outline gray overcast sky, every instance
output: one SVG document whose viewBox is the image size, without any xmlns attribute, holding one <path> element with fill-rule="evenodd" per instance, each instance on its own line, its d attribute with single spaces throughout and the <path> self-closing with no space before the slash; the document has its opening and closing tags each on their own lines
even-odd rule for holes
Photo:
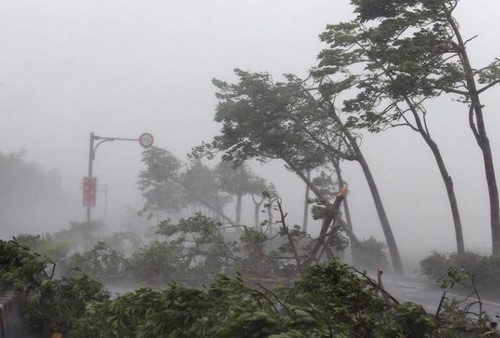
<svg viewBox="0 0 500 338">
<path fill-rule="evenodd" d="M 89 132 L 104 136 L 135 137 L 146 130 L 155 136 L 157 146 L 167 148 L 183 159 L 189 149 L 216 134 L 219 127 L 212 121 L 215 101 L 211 78 L 232 80 L 232 68 L 268 72 L 273 74 L 292 73 L 303 75 L 315 62 L 316 55 L 322 47 L 317 37 L 326 24 L 347 20 L 352 14 L 348 0 L 230 0 L 140 1 L 136 0 L 82 1 L 2 0 L 0 7 L 0 152 L 8 152 L 26 149 L 28 159 L 39 162 L 46 168 L 56 167 L 63 175 L 65 188 L 76 196 L 80 194 L 82 177 L 86 174 Z M 446 238 L 451 238 L 448 247 L 453 248 L 452 225 L 444 190 L 429 152 L 418 137 L 405 130 L 396 130 L 380 135 L 366 136 L 363 145 L 383 195 L 397 237 L 405 246 L 435 248 Z M 463 214 L 467 246 L 479 249 L 489 244 L 489 233 L 487 199 L 480 154 L 467 127 L 466 108 L 446 102 L 435 103 L 440 115 L 433 116 L 432 127 L 455 179 Z M 140 167 L 140 148 L 136 143 L 104 144 L 97 153 L 95 175 L 110 187 L 110 206 L 119 209 L 125 204 L 139 205 L 141 201 L 135 185 Z M 498 17 L 500 13 L 500 2 L 496 0 L 462 0 L 457 17 L 466 36 L 480 35 L 470 45 L 474 63 L 479 68 L 500 54 Z M 355 166 L 347 166 L 345 175 L 351 180 L 351 198 L 357 225 L 364 228 L 362 236 L 381 233 L 362 175 Z M 488 126 L 498 171 L 500 169 L 500 125 L 498 95 L 500 88 L 496 88 L 485 100 Z M 290 175 L 280 175 L 276 165 L 258 170 L 267 180 L 276 181 L 291 205 L 302 198 L 303 186 Z M 434 229 L 438 236 L 429 239 L 423 232 Z M 84 209 L 78 206 L 76 217 L 84 218 Z M 299 221 L 299 207 L 290 215 Z M 415 233 L 426 243 L 417 245 Z"/>
</svg>

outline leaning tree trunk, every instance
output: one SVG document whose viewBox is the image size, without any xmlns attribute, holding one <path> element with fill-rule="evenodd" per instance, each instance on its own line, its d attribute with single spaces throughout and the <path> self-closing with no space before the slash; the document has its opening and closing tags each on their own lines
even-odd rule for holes
<svg viewBox="0 0 500 338">
<path fill-rule="evenodd" d="M 477 127 L 477 142 L 482 152 L 490 204 L 490 220 L 492 236 L 492 253 L 495 255 L 500 255 L 500 213 L 499 196 L 491 148 L 489 140 L 486 131 L 482 114 L 481 104 L 478 95 L 471 97 L 473 108 L 475 112 Z"/>
<path fill-rule="evenodd" d="M 470 127 L 482 152 L 486 179 L 488 189 L 490 206 L 490 218 L 492 237 L 492 253 L 495 255 L 500 255 L 500 211 L 499 196 L 494 165 L 490 143 L 487 134 L 484 121 L 482 106 L 480 99 L 480 95 L 475 82 L 474 73 L 471 66 L 466 49 L 465 43 L 459 30 L 458 25 L 454 18 L 449 15 L 448 20 L 455 34 L 457 40 L 459 57 L 464 71 L 467 88 L 471 103 L 469 114 L 469 121 Z M 474 125 L 474 116 L 476 123 Z"/>
<path fill-rule="evenodd" d="M 404 271 L 399 251 L 388 219 L 377 186 L 366 161 L 359 148 L 353 139 L 354 143 L 352 145 L 358 155 L 358 161 L 362 169 L 365 176 L 372 195 L 378 216 L 384 233 L 394 269 L 398 273 L 403 273 Z"/>
<path fill-rule="evenodd" d="M 351 217 L 350 210 L 347 197 L 346 196 L 343 202 L 344 212 L 346 220 L 346 224 L 352 231 L 353 229 L 352 219 Z M 342 175 L 339 161 L 332 161 L 335 169 L 338 182 L 339 189 L 341 189 L 341 187 L 345 185 L 343 179 Z"/>
<path fill-rule="evenodd" d="M 353 135 L 345 128 L 344 128 L 343 132 L 348 141 L 350 146 L 356 155 L 356 159 L 360 165 L 362 169 L 368 184 L 382 228 L 386 241 L 394 270 L 398 273 L 403 273 L 404 271 L 400 254 L 393 234 L 392 229 L 386 214 L 385 209 L 376 184 L 368 165 Z M 340 118 L 335 111 L 335 107 L 331 105 L 326 113 L 340 126 L 344 126 Z"/>
<path fill-rule="evenodd" d="M 434 156 L 446 188 L 447 193 L 450 206 L 453 218 L 456 238 L 457 248 L 457 253 L 464 253 L 465 250 L 464 245 L 464 241 L 461 221 L 452 178 L 448 173 L 447 169 L 438 147 L 437 148 L 437 144 L 430 139 L 426 140 Z"/>
<path fill-rule="evenodd" d="M 319 199 L 326 205 L 333 209 L 333 206 L 323 194 L 312 183 L 304 174 L 303 171 L 298 168 L 287 158 L 283 157 L 282 160 L 284 160 L 287 165 L 297 174 L 316 196 Z M 344 223 L 339 224 L 344 228 L 349 239 L 353 243 L 359 243 L 359 241 L 355 235 L 349 227 Z M 345 196 L 341 199 L 344 200 Z"/>
<path fill-rule="evenodd" d="M 452 178 L 449 174 L 439 148 L 432 138 L 425 122 L 422 122 L 415 105 L 409 97 L 405 96 L 404 99 L 414 117 L 416 128 L 432 152 L 439 169 L 443 182 L 444 182 L 453 219 L 458 253 L 464 253 L 465 249 L 464 242 L 461 219 Z"/>
<path fill-rule="evenodd" d="M 303 221 L 303 231 L 307 233 L 308 228 L 309 208 L 309 204 L 310 188 L 308 184 L 306 184 L 305 194 L 304 201 Z M 309 169 L 307 172 L 307 180 L 310 181 L 310 178 L 311 172 Z"/>
<path fill-rule="evenodd" d="M 349 207 L 347 196 L 345 196 L 343 203 L 345 217 L 346 221 L 343 227 L 348 228 L 351 233 L 353 233 L 353 227 L 352 220 Z M 336 173 L 338 182 L 339 190 L 344 186 L 344 183 L 340 166 L 340 159 L 332 160 Z M 357 240 L 351 241 L 351 255 L 354 262 L 360 246 L 360 245 L 355 236 L 353 237 Z M 336 221 L 343 224 L 343 220 L 339 217 Z"/>
</svg>

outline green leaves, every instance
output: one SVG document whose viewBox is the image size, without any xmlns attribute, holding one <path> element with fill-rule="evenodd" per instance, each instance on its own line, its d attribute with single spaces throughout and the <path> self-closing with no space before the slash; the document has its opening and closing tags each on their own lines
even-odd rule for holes
<svg viewBox="0 0 500 338">
<path fill-rule="evenodd" d="M 71 332 L 73 337 L 214 337 L 219 338 L 242 337 L 270 337 L 279 338 L 312 337 L 430 337 L 437 336 L 435 317 L 426 314 L 419 305 L 408 303 L 389 307 L 368 279 L 346 266 L 335 262 L 311 267 L 304 277 L 293 285 L 282 289 L 269 290 L 264 288 L 256 289 L 248 286 L 240 277 L 218 276 L 210 286 L 204 289 L 191 289 L 174 284 L 163 290 L 141 289 L 109 301 L 93 303 L 87 310 L 80 323 L 81 331 Z"/>
<path fill-rule="evenodd" d="M 86 304 L 93 300 L 103 300 L 109 297 L 108 293 L 104 291 L 101 284 L 84 275 L 80 275 L 75 278 L 65 278 L 58 280 L 51 280 L 45 271 L 50 263 L 49 259 L 33 252 L 15 241 L 0 241 L 0 285 L 2 289 L 18 291 L 25 299 L 23 312 L 30 323 L 39 325 L 45 330 L 51 328 L 66 329 L 73 326 L 77 319 L 83 314 Z"/>
<path fill-rule="evenodd" d="M 250 158 L 265 159 L 284 158 L 293 162 L 302 167 L 308 161 L 310 166 L 314 166 L 324 161 L 317 144 L 307 137 L 303 126 L 296 122 L 301 120 L 305 122 L 316 110 L 317 101 L 309 99 L 307 91 L 302 88 L 302 80 L 290 75 L 286 77 L 286 83 L 274 83 L 270 75 L 266 73 L 252 73 L 236 70 L 236 74 L 239 78 L 239 82 L 231 85 L 219 81 L 213 83 L 217 86 L 219 102 L 216 111 L 215 121 L 222 123 L 221 135 L 215 138 L 217 149 L 225 154 L 224 160 L 233 160 L 238 164 Z"/>
<path fill-rule="evenodd" d="M 17 286 L 29 286 L 21 291 L 25 296 L 26 313 L 47 331 L 51 328 L 63 330 L 65 335 L 75 338 L 101 337 L 106 338 L 147 338 L 152 337 L 187 338 L 273 337 L 279 338 L 316 337 L 455 337 L 464 330 L 490 334 L 496 333 L 490 328 L 487 316 L 480 317 L 481 323 L 476 323 L 465 316 L 465 312 L 458 310 L 457 303 L 451 302 L 445 306 L 439 318 L 425 313 L 421 306 L 412 303 L 396 304 L 387 302 L 376 287 L 376 283 L 364 274 L 335 261 L 311 267 L 302 278 L 288 286 L 272 289 L 260 285 L 252 286 L 239 275 L 232 277 L 218 275 L 208 287 L 200 289 L 173 284 L 163 289 L 142 288 L 111 299 L 100 284 L 83 275 L 76 278 L 53 281 L 44 276 L 37 260 L 39 256 L 31 254 L 27 249 L 14 242 L 0 242 L 2 268 L 0 278 L 5 281 L 6 273 L 19 273 L 13 264 L 20 261 L 33 267 L 14 277 Z M 183 224 L 190 231 L 206 226 L 200 217 L 194 220 L 185 220 Z"/>
<path fill-rule="evenodd" d="M 390 0 L 386 1 L 370 0 L 356 0 L 352 2 L 359 16 L 354 21 L 328 26 L 320 38 L 330 46 L 319 54 L 319 67 L 313 71 L 314 77 L 322 82 L 321 91 L 330 97 L 334 97 L 342 93 L 345 98 L 343 110 L 353 116 L 348 119 L 348 126 L 352 128 L 364 128 L 376 132 L 393 125 L 407 125 L 423 133 L 427 133 L 423 123 L 414 120 L 424 120 L 424 102 L 443 93 L 450 93 L 460 96 L 460 101 L 468 102 L 471 88 L 468 83 L 473 80 L 465 71 L 464 54 L 465 43 L 456 35 L 457 24 L 451 14 L 459 1 L 451 0 Z M 484 90 L 499 82 L 498 61 L 494 61 L 491 65 L 480 70 L 473 70 L 474 76 L 480 83 L 486 84 Z M 345 74 L 349 74 L 349 80 L 346 84 Z"/>
</svg>

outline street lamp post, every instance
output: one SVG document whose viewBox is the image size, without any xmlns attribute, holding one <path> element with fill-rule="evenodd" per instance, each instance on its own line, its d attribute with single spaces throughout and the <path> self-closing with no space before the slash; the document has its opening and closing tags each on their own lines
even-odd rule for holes
<svg viewBox="0 0 500 338">
<path fill-rule="evenodd" d="M 97 193 L 96 182 L 96 178 L 93 177 L 93 162 L 95 158 L 95 154 L 97 149 L 101 144 L 105 142 L 118 141 L 138 141 L 142 147 L 147 148 L 152 146 L 154 139 L 152 135 L 148 133 L 144 133 L 139 136 L 139 138 L 127 138 L 105 137 L 98 136 L 91 132 L 90 134 L 89 153 L 88 172 L 88 176 L 84 180 L 84 206 L 86 206 L 86 221 L 89 222 L 91 221 L 91 208 L 95 205 L 96 191 Z M 94 146 L 94 141 L 100 141 L 96 143 Z"/>
</svg>

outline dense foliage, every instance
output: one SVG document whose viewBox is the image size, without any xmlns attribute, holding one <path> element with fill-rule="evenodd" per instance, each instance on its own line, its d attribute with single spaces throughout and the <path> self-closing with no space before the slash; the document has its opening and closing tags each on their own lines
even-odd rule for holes
<svg viewBox="0 0 500 338">
<path fill-rule="evenodd" d="M 39 331 L 47 332 L 54 329 L 61 330 L 67 330 L 74 326 L 76 321 L 84 313 L 87 303 L 91 301 L 102 301 L 110 297 L 101 284 L 91 279 L 87 275 L 80 274 L 74 278 L 65 278 L 54 280 L 46 271 L 53 272 L 53 262 L 47 258 L 30 250 L 16 241 L 0 241 L 0 288 L 4 290 L 10 290 L 19 292 L 23 302 L 26 324 L 33 327 Z"/>
<path fill-rule="evenodd" d="M 334 261 L 327 264 L 313 266 L 291 286 L 273 287 L 284 279 L 260 279 L 267 287 L 255 282 L 249 273 L 262 272 L 262 266 L 272 267 L 272 254 L 264 252 L 265 235 L 252 229 L 243 232 L 238 242 L 225 239 L 219 232 L 221 225 L 200 215 L 179 223 L 163 222 L 158 231 L 161 236 L 172 236 L 170 245 L 179 245 L 192 237 L 199 244 L 180 247 L 169 246 L 168 241 L 153 242 L 127 258 L 123 251 L 112 250 L 107 243 L 100 241 L 93 249 L 65 258 L 73 268 L 83 269 L 106 281 L 130 278 L 119 266 L 140 269 L 135 276 L 161 277 L 163 283 L 187 276 L 186 274 L 245 271 L 246 276 L 231 277 L 220 275 L 214 280 L 210 278 L 204 280 L 210 286 L 200 289 L 175 284 L 159 289 L 143 288 L 111 300 L 100 284 L 66 266 L 63 272 L 75 274 L 72 278 L 51 279 L 53 262 L 45 256 L 35 253 L 16 241 L 0 242 L 0 284 L 5 288 L 20 291 L 26 308 L 27 323 L 38 331 L 62 330 L 71 337 L 301 337 L 437 337 L 478 336 L 491 331 L 487 317 L 481 317 L 482 322 L 472 322 L 452 300 L 437 317 L 426 314 L 420 306 L 412 303 L 398 304 L 379 289 L 374 281 L 350 267 Z M 61 251 L 52 239 L 67 240 L 80 228 L 73 224 L 72 231 L 51 236 L 19 236 L 19 240 L 29 244 L 40 251 L 54 252 L 58 264 L 64 264 Z M 296 276 L 297 270 L 283 264 L 281 270 L 272 271 L 281 275 Z M 365 244 L 375 249 L 381 244 L 370 238 Z M 117 244 L 115 237 L 124 238 L 123 234 L 110 237 L 109 243 Z M 285 252 L 289 251 L 289 245 L 283 241 Z M 198 260 L 194 266 L 186 263 Z"/>
<path fill-rule="evenodd" d="M 212 284 L 202 289 L 196 289 L 174 284 L 165 289 L 143 288 L 111 300 L 93 302 L 71 332 L 72 337 L 238 337 L 262 337 L 283 338 L 306 337 L 439 337 L 493 336 L 489 323 L 468 327 L 469 332 L 452 319 L 460 316 L 459 310 L 436 316 L 427 314 L 420 305 L 412 303 L 400 304 L 383 296 L 374 281 L 346 265 L 334 262 L 313 266 L 304 276 L 289 287 L 279 287 L 272 290 L 260 285 L 247 284 L 240 276 L 231 278 L 220 274 Z"/>
</svg>

